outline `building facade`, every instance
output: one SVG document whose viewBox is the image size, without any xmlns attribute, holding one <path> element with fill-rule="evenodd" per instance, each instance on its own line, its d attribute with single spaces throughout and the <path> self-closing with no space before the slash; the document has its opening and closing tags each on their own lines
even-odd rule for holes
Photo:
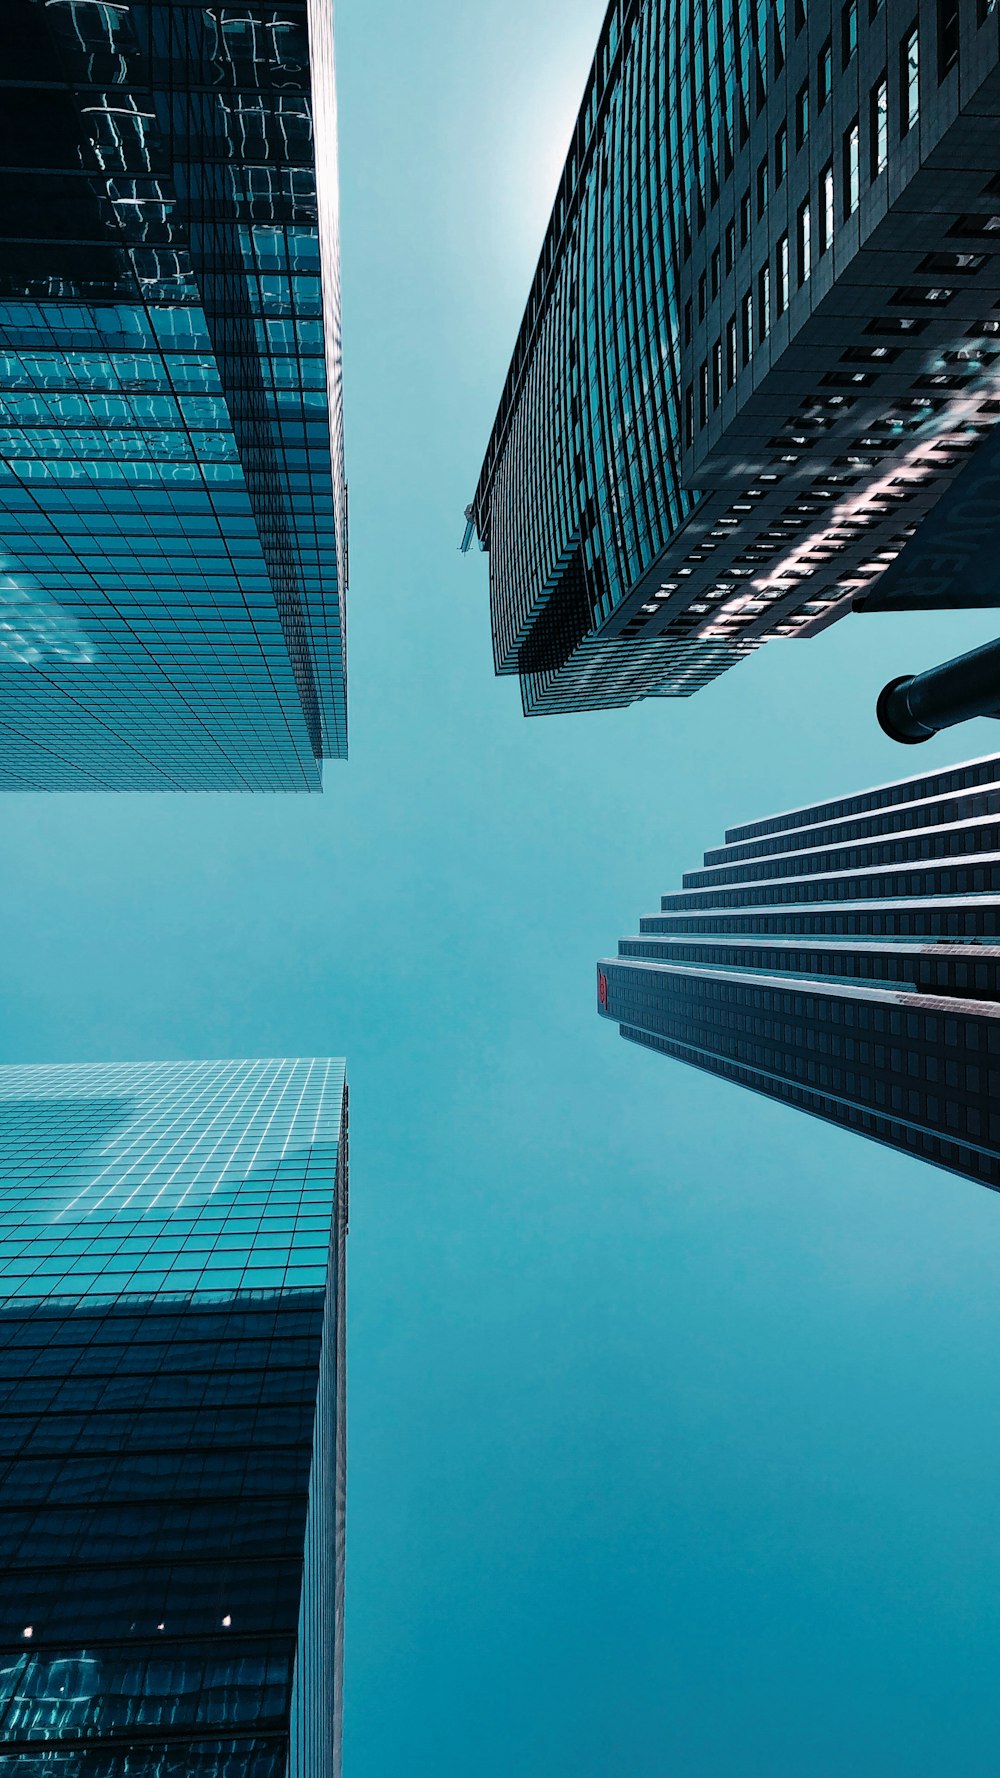
<svg viewBox="0 0 1000 1778">
<path fill-rule="evenodd" d="M 1000 757 L 993 756 L 735 828 L 682 883 L 598 971 L 598 1011 L 618 1023 L 622 1036 L 1000 1190 Z"/>
<path fill-rule="evenodd" d="M 0 130 L 0 785 L 8 790 L 320 790 L 323 758 L 345 758 L 347 524 L 343 453 L 332 0 L 216 7 L 193 0 L 9 0 L 4 10 L 4 94 Z"/>
<path fill-rule="evenodd" d="M 323 1060 L 0 1069 L 0 1711 L 0 1775 L 9 1778 L 336 1778 L 340 1768 L 345 1468 L 345 1253 L 348 1187 L 344 1064 Z"/>
<path fill-rule="evenodd" d="M 1000 417 L 1000 8 L 982 0 L 611 0 L 469 518 L 489 556 L 495 670 L 520 675 L 525 713 L 609 707 L 651 695 L 687 695 L 771 637 L 809 637 L 854 606 L 877 604 L 880 580 L 900 557 L 898 604 L 997 602 L 1000 586 L 966 592 L 951 572 L 948 596 L 915 583 L 904 554 L 928 510 L 954 498 L 962 527 L 959 477 Z"/>
</svg>

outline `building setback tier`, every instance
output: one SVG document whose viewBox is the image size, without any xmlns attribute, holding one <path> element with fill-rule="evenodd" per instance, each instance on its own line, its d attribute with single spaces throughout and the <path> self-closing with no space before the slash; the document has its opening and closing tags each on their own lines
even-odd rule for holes
<svg viewBox="0 0 1000 1778">
<path fill-rule="evenodd" d="M 1000 756 L 993 756 L 733 829 L 675 891 L 597 968 L 598 1012 L 619 1024 L 620 1035 L 1000 1190 Z"/>
</svg>

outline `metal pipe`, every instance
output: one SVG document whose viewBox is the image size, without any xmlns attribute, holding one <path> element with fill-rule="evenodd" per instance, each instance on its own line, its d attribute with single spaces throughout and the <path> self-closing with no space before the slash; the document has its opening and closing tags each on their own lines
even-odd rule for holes
<svg viewBox="0 0 1000 1778">
<path fill-rule="evenodd" d="M 891 739 L 904 744 L 917 744 L 928 740 L 941 730 L 976 717 L 1000 717 L 1000 643 L 999 639 L 918 675 L 904 675 L 889 682 L 879 695 L 876 712 L 880 726 Z"/>
</svg>

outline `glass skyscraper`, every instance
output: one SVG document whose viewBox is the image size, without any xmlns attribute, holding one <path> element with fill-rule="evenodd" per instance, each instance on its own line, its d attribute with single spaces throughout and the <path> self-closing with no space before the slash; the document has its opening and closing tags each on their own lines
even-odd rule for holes
<svg viewBox="0 0 1000 1778">
<path fill-rule="evenodd" d="M 194 0 L 5 0 L 0 210 L 0 790 L 320 790 L 323 758 L 345 758 L 347 522 L 343 459 L 338 224 L 332 0 L 209 6 Z"/>
<path fill-rule="evenodd" d="M 849 609 L 878 603 L 883 575 L 896 604 L 1000 603 L 987 535 L 1000 475 L 970 501 L 953 484 L 1000 418 L 1000 97 L 1000 8 L 983 0 L 714 0 L 611 0 L 468 519 L 488 553 L 495 670 L 519 675 L 526 714 L 609 707 L 651 695 L 687 696 L 770 637 L 809 637 Z M 945 533 L 928 558 L 906 550 L 926 512 L 939 503 Z M 970 564 L 946 534 L 969 538 Z"/>
<path fill-rule="evenodd" d="M 622 1036 L 1000 1190 L 1000 757 L 995 755 L 730 829 L 724 845 L 705 854 L 704 867 L 685 874 L 682 890 L 663 896 L 661 911 L 639 921 L 639 934 L 621 940 L 617 957 L 598 964 L 598 1011 L 618 1023 Z"/>
<path fill-rule="evenodd" d="M 0 1772 L 6 1778 L 335 1778 L 340 1768 L 345 1446 L 345 1249 L 348 1202 L 346 1087 L 342 1062 L 281 1060 L 0 1068 Z"/>
</svg>

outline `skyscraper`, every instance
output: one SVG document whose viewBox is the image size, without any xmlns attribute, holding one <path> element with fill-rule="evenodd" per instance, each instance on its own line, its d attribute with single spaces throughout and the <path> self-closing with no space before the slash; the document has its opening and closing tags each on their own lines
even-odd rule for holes
<svg viewBox="0 0 1000 1778">
<path fill-rule="evenodd" d="M 639 935 L 621 939 L 618 958 L 598 965 L 598 1009 L 626 1038 L 1000 1189 L 1000 756 L 992 756 L 732 828 L 724 845 L 705 854 L 704 867 L 685 874 L 682 890 L 662 897 L 661 911 L 639 921 Z"/>
<path fill-rule="evenodd" d="M 323 758 L 345 758 L 347 525 L 343 454 L 332 0 L 214 7 L 197 0 L 7 0 L 4 9 L 4 93 L 0 129 L 0 790 L 320 790 Z"/>
<path fill-rule="evenodd" d="M 472 505 L 469 522 L 488 551 L 495 670 L 520 675 L 525 713 L 609 707 L 651 695 L 688 695 L 770 637 L 807 637 L 878 591 L 877 584 L 1000 416 L 1000 162 L 996 149 L 1000 83 L 1000 11 L 987 0 L 776 0 L 611 0 Z M 973 538 L 986 583 L 936 559 L 895 577 L 899 603 L 1000 602 L 1000 582 L 983 558 L 982 515 L 956 499 L 954 523 Z"/>
<path fill-rule="evenodd" d="M 336 1778 L 340 1764 L 344 1522 L 345 1256 L 348 1187 L 344 1064 L 325 1060 L 0 1068 L 0 1773 L 19 1778 Z"/>
</svg>

